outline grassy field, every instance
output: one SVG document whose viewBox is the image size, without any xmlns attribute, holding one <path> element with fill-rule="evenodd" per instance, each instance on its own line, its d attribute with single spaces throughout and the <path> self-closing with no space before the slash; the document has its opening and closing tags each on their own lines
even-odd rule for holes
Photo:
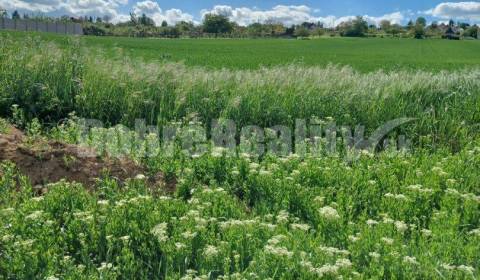
<svg viewBox="0 0 480 280">
<path fill-rule="evenodd" d="M 101 37 L 84 37 L 80 40 L 87 46 L 103 48 L 109 57 L 121 57 L 125 55 L 150 61 L 181 61 L 190 66 L 204 66 L 214 68 L 243 69 L 255 69 L 261 66 L 265 67 L 295 63 L 299 63 L 309 66 L 325 66 L 329 64 L 349 65 L 362 72 L 381 70 L 390 71 L 399 69 L 436 71 L 441 70 L 449 70 L 475 66 L 480 64 L 480 40 L 466 41 L 428 40 L 373 38 L 368 39 L 348 38 L 325 38 L 313 40 L 253 39 L 184 39 L 180 40 Z M 36 33 L 51 40 L 65 43 L 65 37 L 57 35 Z M 15 33 L 15 36 L 23 37 L 26 33 Z"/>
<path fill-rule="evenodd" d="M 87 190 L 82 185 L 63 181 L 42 186 L 48 191 L 41 196 L 10 161 L 0 165 L 0 279 L 340 279 L 479 279 L 480 272 L 480 69 L 475 68 L 477 42 L 422 41 L 382 39 L 333 39 L 302 41 L 272 40 L 150 40 L 119 38 L 82 38 L 78 43 L 51 34 L 35 40 L 14 32 L 0 41 L 0 116 L 26 130 L 26 149 L 41 138 L 86 145 L 114 154 L 119 151 L 146 168 L 145 174 L 122 182 L 106 174 L 96 182 L 94 190 Z M 132 127 L 137 117 L 161 128 L 174 122 L 180 134 L 191 132 L 193 123 L 208 124 L 214 118 L 234 119 L 238 127 L 251 124 L 266 127 L 282 124 L 293 128 L 296 118 L 314 119 L 324 124 L 334 121 L 341 125 L 365 125 L 367 134 L 386 122 L 399 117 L 410 117 L 416 120 L 395 131 L 392 137 L 402 133 L 413 141 L 409 153 L 386 149 L 375 153 L 363 151 L 354 162 L 343 158 L 349 149 L 338 137 L 339 153 L 334 155 L 309 153 L 284 156 L 268 153 L 260 158 L 249 156 L 240 148 L 231 156 L 209 145 L 210 153 L 193 157 L 185 155 L 180 138 L 169 147 L 154 134 L 134 140 L 127 148 L 122 141 L 131 135 L 115 125 L 122 124 Z M 145 179 L 158 172 L 177 182 L 172 192 L 151 188 Z M 99 119 L 110 127 L 91 130 L 82 138 L 79 117 Z M 302 56 L 313 58 L 303 64 L 283 65 Z M 320 137 L 311 140 L 322 145 L 326 136 L 325 126 Z M 353 67 L 324 66 L 329 62 L 349 64 Z M 0 118 L 0 131 L 5 132 L 8 123 Z M 158 58 L 171 52 L 164 62 Z M 256 69 L 262 62 L 270 67 Z M 70 163 L 81 158 L 65 158 Z M 146 157 L 145 150 L 156 152 Z M 186 65 L 174 60 L 185 60 Z"/>
</svg>

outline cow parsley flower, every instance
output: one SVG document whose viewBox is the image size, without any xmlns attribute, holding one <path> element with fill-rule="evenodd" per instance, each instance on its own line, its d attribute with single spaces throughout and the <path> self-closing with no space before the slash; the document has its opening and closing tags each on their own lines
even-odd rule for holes
<svg viewBox="0 0 480 280">
<path fill-rule="evenodd" d="M 394 242 L 394 240 L 390 238 L 382 237 L 384 238 L 381 238 L 382 241 L 388 245 L 392 245 Z"/>
<path fill-rule="evenodd" d="M 150 233 L 157 237 L 157 238 L 159 242 L 164 242 L 168 240 L 167 230 L 168 224 L 166 223 L 160 223 L 151 230 Z"/>
<path fill-rule="evenodd" d="M 219 251 L 216 247 L 211 245 L 207 245 L 205 249 L 204 248 L 204 253 L 205 257 L 210 258 L 216 257 L 219 253 Z"/>
<path fill-rule="evenodd" d="M 328 220 L 336 220 L 340 218 L 339 214 L 338 214 L 337 210 L 329 206 L 326 206 L 319 209 L 319 214 L 324 218 Z"/>
<path fill-rule="evenodd" d="M 295 230 L 296 229 L 303 231 L 308 231 L 310 228 L 311 227 L 307 224 L 302 224 L 294 223 L 290 225 L 291 228 Z"/>
<path fill-rule="evenodd" d="M 40 211 L 35 211 L 25 217 L 28 220 L 37 220 L 41 218 L 43 214 L 43 211 L 39 210 Z"/>
<path fill-rule="evenodd" d="M 397 231 L 402 234 L 406 231 L 408 230 L 408 225 L 402 221 L 395 221 L 394 225 L 395 225 Z"/>
<path fill-rule="evenodd" d="M 404 262 L 407 263 L 415 265 L 419 264 L 418 263 L 415 257 L 407 256 L 406 255 L 403 259 Z"/>
</svg>

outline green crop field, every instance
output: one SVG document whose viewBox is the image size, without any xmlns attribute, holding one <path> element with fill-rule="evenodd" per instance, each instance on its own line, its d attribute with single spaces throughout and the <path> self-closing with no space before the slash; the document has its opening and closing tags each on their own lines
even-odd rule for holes
<svg viewBox="0 0 480 280">
<path fill-rule="evenodd" d="M 111 57 L 127 55 L 131 57 L 141 58 L 147 61 L 180 61 L 191 66 L 205 66 L 215 68 L 244 69 L 255 69 L 260 67 L 298 63 L 310 66 L 325 66 L 329 64 L 349 65 L 356 69 L 364 72 L 368 71 L 383 70 L 390 71 L 399 69 L 420 70 L 448 70 L 475 66 L 480 64 L 480 40 L 462 41 L 401 39 L 372 38 L 368 39 L 344 38 L 326 38 L 307 40 L 273 39 L 184 39 L 177 40 L 165 39 L 148 39 L 105 37 L 85 37 L 80 40 L 87 46 L 94 47 L 100 47 Z M 35 34 L 56 41 L 65 42 L 65 36 Z M 16 36 L 24 36 L 25 33 L 17 33 Z"/>
<path fill-rule="evenodd" d="M 388 39 L 250 40 L 168 40 L 84 37 L 75 39 L 54 35 L 0 32 L 0 217 L 0 279 L 452 279 L 480 279 L 480 58 L 478 41 L 459 41 Z M 382 139 L 391 146 L 375 145 L 374 149 L 355 150 L 345 126 L 364 125 L 366 138 L 391 120 L 409 117 L 409 122 L 393 129 Z M 111 162 L 113 157 L 118 165 L 130 158 L 143 171 L 125 180 L 111 174 L 122 169 L 105 170 L 88 185 L 79 183 L 82 163 Z M 234 150 L 218 147 L 211 140 L 216 132 L 206 133 L 214 120 L 235 122 Z M 63 143 L 90 147 L 98 151 L 90 161 L 64 147 Z M 146 135 L 132 132 L 139 118 L 151 127 Z M 297 137 L 298 120 L 307 120 L 309 127 L 304 138 Z M 403 135 L 409 140 L 406 149 L 398 149 L 394 143 Z M 84 118 L 104 123 L 86 131 Z M 12 134 L 11 124 L 25 132 L 22 139 Z M 253 134 L 242 133 L 241 127 L 260 126 Z M 49 174 L 57 181 L 40 181 Z M 291 151 L 286 147 L 289 139 L 294 143 Z M 168 131 L 175 131 L 174 137 L 164 137 Z M 263 146 L 265 153 L 253 152 Z M 58 182 L 60 172 L 66 177 Z"/>
</svg>

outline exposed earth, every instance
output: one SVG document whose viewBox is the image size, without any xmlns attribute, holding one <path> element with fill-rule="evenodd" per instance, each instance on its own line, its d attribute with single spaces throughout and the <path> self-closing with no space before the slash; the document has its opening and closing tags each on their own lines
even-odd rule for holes
<svg viewBox="0 0 480 280">
<path fill-rule="evenodd" d="M 57 182 L 63 179 L 69 182 L 75 182 L 83 184 L 87 188 L 91 189 L 95 187 L 96 179 L 105 176 L 109 176 L 121 182 L 129 178 L 135 178 L 145 180 L 153 187 L 163 187 L 163 174 L 158 173 L 150 177 L 145 177 L 145 169 L 131 160 L 126 158 L 121 159 L 96 156 L 95 151 L 89 148 L 64 143 L 56 141 L 49 141 L 42 139 L 29 139 L 19 130 L 13 127 L 9 127 L 6 133 L 0 134 L 0 161 L 9 161 L 15 163 L 20 172 L 28 177 L 33 187 L 40 190 L 45 190 L 43 187 L 49 183 Z M 168 189 L 175 187 L 169 184 Z"/>
</svg>

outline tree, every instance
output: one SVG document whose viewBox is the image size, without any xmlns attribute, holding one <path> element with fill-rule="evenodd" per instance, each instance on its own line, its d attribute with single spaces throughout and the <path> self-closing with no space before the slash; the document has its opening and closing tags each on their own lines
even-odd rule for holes
<svg viewBox="0 0 480 280">
<path fill-rule="evenodd" d="M 295 30 L 294 35 L 297 37 L 308 37 L 310 34 L 309 30 L 305 27 L 304 26 L 300 26 Z"/>
<path fill-rule="evenodd" d="M 380 23 L 380 28 L 384 31 L 388 33 L 388 31 L 391 27 L 391 22 L 387 20 L 382 20 Z"/>
<path fill-rule="evenodd" d="M 463 36 L 466 37 L 478 38 L 479 30 L 479 28 L 478 27 L 474 25 L 467 28 L 464 33 Z"/>
<path fill-rule="evenodd" d="M 168 22 L 164 20 L 163 20 L 161 24 L 161 27 L 168 27 Z"/>
<path fill-rule="evenodd" d="M 421 39 L 423 38 L 425 34 L 425 30 L 423 25 L 419 24 L 416 24 L 413 30 L 412 29 L 412 34 L 415 39 Z"/>
<path fill-rule="evenodd" d="M 423 17 L 419 17 L 418 19 L 417 17 L 416 24 L 417 25 L 419 25 L 423 27 L 423 28 L 426 27 L 427 23 L 426 19 Z"/>
<path fill-rule="evenodd" d="M 142 15 L 139 19 L 139 21 L 138 19 L 140 25 L 149 26 L 155 26 L 155 23 L 153 19 L 152 19 L 145 15 L 147 14 L 142 14 Z"/>
<path fill-rule="evenodd" d="M 414 24 L 412 20 L 409 20 L 408 24 L 407 22 L 407 29 L 409 30 L 413 29 L 414 25 Z"/>
<path fill-rule="evenodd" d="M 392 25 L 391 25 L 387 32 L 388 33 L 392 35 L 394 37 L 402 32 L 402 27 L 398 24 L 394 24 Z"/>
<path fill-rule="evenodd" d="M 217 34 L 222 33 L 231 33 L 233 29 L 233 25 L 227 17 L 222 15 L 208 14 L 204 16 L 203 24 L 203 28 L 204 32 L 209 33 Z"/>
<path fill-rule="evenodd" d="M 182 21 L 177 23 L 176 22 L 175 28 L 182 34 L 186 34 L 191 32 L 194 31 L 195 27 L 193 23 L 191 22 Z M 163 24 L 162 22 L 162 27 L 164 27 Z"/>
<path fill-rule="evenodd" d="M 456 25 L 459 25 L 457 26 L 463 29 L 467 29 L 470 25 L 469 23 L 461 22 L 460 22 Z"/>
<path fill-rule="evenodd" d="M 352 37 L 360 37 L 365 36 L 365 34 L 368 30 L 368 25 L 367 21 L 362 18 L 364 17 L 358 16 L 355 19 L 350 21 L 341 23 L 339 26 L 339 28 L 341 36 Z"/>
<path fill-rule="evenodd" d="M 295 31 L 295 27 L 293 24 L 291 27 L 287 27 L 285 31 L 285 34 L 288 36 L 293 36 Z"/>
<path fill-rule="evenodd" d="M 18 11 L 16 9 L 12 14 L 12 19 L 14 19 L 15 20 L 20 19 L 20 15 Z"/>
</svg>

